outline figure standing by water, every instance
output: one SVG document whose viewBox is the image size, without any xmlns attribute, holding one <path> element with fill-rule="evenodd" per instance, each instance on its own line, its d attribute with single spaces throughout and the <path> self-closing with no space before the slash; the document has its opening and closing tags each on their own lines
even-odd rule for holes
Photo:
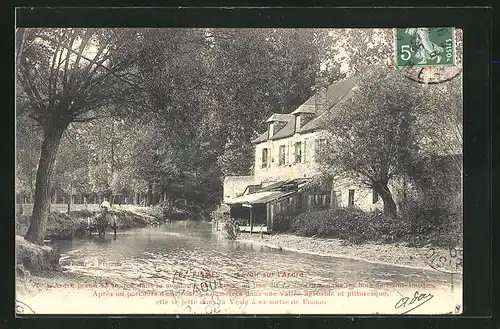
<svg viewBox="0 0 500 329">
<path fill-rule="evenodd" d="M 108 214 L 111 206 L 109 202 L 108 202 L 106 198 L 104 198 L 104 200 L 99 206 L 99 207 L 101 211 L 100 217 L 99 215 L 97 219 L 97 224 L 99 236 L 104 236 L 105 234 L 105 230 L 108 223 Z"/>
<path fill-rule="evenodd" d="M 103 213 L 107 213 L 108 210 L 109 212 L 110 206 L 111 208 L 109 201 L 108 203 L 107 198 L 104 198 L 104 200 L 99 206 Z"/>
</svg>

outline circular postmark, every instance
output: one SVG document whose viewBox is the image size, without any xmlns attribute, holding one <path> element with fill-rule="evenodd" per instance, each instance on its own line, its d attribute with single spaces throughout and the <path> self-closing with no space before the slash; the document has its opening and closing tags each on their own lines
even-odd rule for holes
<svg viewBox="0 0 500 329">
<path fill-rule="evenodd" d="M 440 249 L 431 247 L 424 252 L 420 254 L 426 264 L 435 270 L 445 273 L 454 274 L 461 274 L 463 270 L 463 248 L 454 248 Z"/>
<path fill-rule="evenodd" d="M 32 314 L 36 314 L 34 310 L 27 304 L 17 299 L 16 300 L 15 311 L 16 315 Z"/>
<path fill-rule="evenodd" d="M 425 84 L 438 84 L 447 82 L 452 80 L 459 76 L 462 72 L 462 65 L 457 65 L 455 66 L 444 66 L 442 67 L 438 66 L 420 67 L 410 66 L 401 68 L 402 71 L 406 78 L 418 83 Z"/>
</svg>

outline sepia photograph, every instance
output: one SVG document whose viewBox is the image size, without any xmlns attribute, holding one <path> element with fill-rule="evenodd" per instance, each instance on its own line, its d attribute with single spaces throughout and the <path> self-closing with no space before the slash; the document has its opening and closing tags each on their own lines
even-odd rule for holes
<svg viewBox="0 0 500 329">
<path fill-rule="evenodd" d="M 463 31 L 452 27 L 397 27 L 380 28 L 16 28 L 15 46 L 15 178 L 16 314 L 162 314 L 166 315 L 361 314 L 373 315 L 463 314 Z"/>
</svg>

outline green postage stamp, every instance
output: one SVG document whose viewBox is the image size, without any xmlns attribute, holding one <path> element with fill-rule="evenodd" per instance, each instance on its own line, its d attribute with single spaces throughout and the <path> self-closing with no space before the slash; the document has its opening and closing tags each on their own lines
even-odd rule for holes
<svg viewBox="0 0 500 329">
<path fill-rule="evenodd" d="M 454 29 L 445 27 L 439 28 L 396 28 L 396 37 L 395 48 L 397 67 L 404 67 L 444 66 L 451 66 L 455 65 L 455 52 Z"/>
</svg>

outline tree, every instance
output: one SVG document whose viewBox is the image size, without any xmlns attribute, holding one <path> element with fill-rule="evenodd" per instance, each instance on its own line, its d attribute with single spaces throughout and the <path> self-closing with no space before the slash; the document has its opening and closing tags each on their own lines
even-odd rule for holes
<svg viewBox="0 0 500 329">
<path fill-rule="evenodd" d="M 394 57 L 394 29 L 362 29 L 344 28 L 346 29 L 320 30 L 321 36 L 318 40 L 321 40 L 321 69 L 328 75 L 333 76 L 332 72 L 340 71 L 349 75 L 357 75 L 370 70 L 370 67 L 374 65 L 386 67 L 394 66 L 395 62 Z"/>
<path fill-rule="evenodd" d="M 224 138 L 222 152 L 218 158 L 218 164 L 225 175 L 249 175 L 252 168 L 254 147 L 250 141 L 266 128 L 262 124 L 273 112 L 288 113 L 310 96 L 316 72 L 320 67 L 318 30 L 306 29 L 221 29 L 212 31 L 211 37 L 215 38 L 211 63 L 211 72 L 221 72 L 214 76 L 222 88 L 217 94 L 215 105 L 222 110 L 220 114 L 225 119 L 222 125 L 221 134 Z"/>
<path fill-rule="evenodd" d="M 214 201 L 214 194 L 202 188 L 205 196 L 193 190 L 192 186 L 219 186 L 214 190 L 220 192 L 221 175 L 249 174 L 252 162 L 254 149 L 251 141 L 262 128 L 262 123 L 273 111 L 288 112 L 310 95 L 316 69 L 319 65 L 315 38 L 312 30 L 242 29 L 167 29 L 163 30 L 146 30 L 141 33 L 142 44 L 152 56 L 143 57 L 138 63 L 138 73 L 147 79 L 145 105 L 152 109 L 140 120 L 146 122 L 148 133 L 144 133 L 137 142 L 142 144 L 134 158 L 143 163 L 134 165 L 139 170 L 141 179 L 160 184 L 171 193 L 190 196 L 204 202 L 206 197 Z M 150 131 L 155 133 L 151 137 L 147 137 Z"/>
<path fill-rule="evenodd" d="M 325 171 L 332 173 L 338 178 L 345 177 L 371 188 L 378 193 L 383 201 L 385 214 L 392 217 L 396 216 L 396 205 L 388 184 L 399 174 L 403 173 L 405 169 L 405 161 L 418 151 L 419 146 L 415 123 L 421 102 L 416 88 L 418 87 L 397 70 L 393 70 L 386 76 L 388 70 L 374 70 L 357 78 L 358 89 L 354 91 L 353 95 L 331 111 L 325 126 L 328 142 L 319 160 Z"/>
<path fill-rule="evenodd" d="M 71 210 L 70 206 L 73 202 L 73 196 L 79 192 L 84 193 L 90 189 L 89 172 L 89 166 L 90 152 L 88 144 L 84 142 L 84 133 L 78 125 L 73 122 L 68 128 L 63 135 L 58 151 L 57 159 L 54 167 L 54 171 L 52 185 L 54 189 L 62 190 L 67 197 L 66 202 L 68 205 L 68 211 Z"/>
<path fill-rule="evenodd" d="M 35 181 L 39 155 L 41 142 L 41 131 L 28 116 L 16 117 L 17 124 L 16 127 L 16 178 L 17 182 L 15 191 L 23 196 L 29 196 L 29 202 L 33 202 L 33 198 L 35 193 Z M 24 202 L 24 197 L 20 200 Z"/>
<path fill-rule="evenodd" d="M 17 111 L 26 112 L 43 129 L 43 139 L 36 177 L 35 197 L 32 218 L 25 238 L 32 243 L 43 244 L 49 209 L 51 180 L 57 153 L 63 134 L 71 123 L 89 121 L 106 114 L 104 109 L 122 99 L 130 96 L 131 78 L 127 70 L 135 59 L 134 57 L 119 57 L 125 47 L 134 47 L 135 35 L 126 30 L 72 29 L 18 29 L 16 35 L 18 48 L 16 52 L 17 78 L 21 91 L 17 95 L 18 103 L 26 104 Z"/>
</svg>

